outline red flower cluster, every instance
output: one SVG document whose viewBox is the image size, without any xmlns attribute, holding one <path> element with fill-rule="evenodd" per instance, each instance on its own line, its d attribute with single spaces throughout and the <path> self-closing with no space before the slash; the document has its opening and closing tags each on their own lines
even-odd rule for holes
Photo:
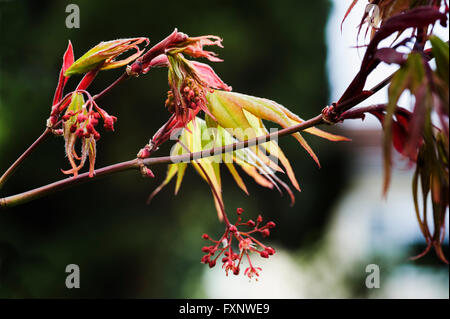
<svg viewBox="0 0 450 319">
<path fill-rule="evenodd" d="M 207 254 L 202 257 L 201 262 L 209 265 L 210 268 L 214 267 L 218 259 L 223 253 L 222 263 L 222 267 L 225 271 L 227 276 L 230 270 L 235 275 L 240 274 L 240 268 L 243 257 L 248 260 L 249 266 L 244 270 L 244 275 L 251 279 L 259 277 L 260 267 L 254 267 L 249 256 L 251 252 L 257 253 L 264 258 L 268 258 L 276 252 L 272 247 L 266 246 L 252 236 L 255 233 L 259 233 L 264 237 L 270 236 L 270 229 L 275 227 L 275 223 L 271 221 L 266 223 L 264 226 L 260 226 L 263 220 L 260 214 L 255 222 L 251 219 L 246 222 L 242 222 L 241 214 L 243 213 L 243 209 L 238 207 L 237 211 L 238 219 L 234 225 L 229 224 L 224 233 L 218 241 L 214 240 L 207 234 L 203 234 L 202 238 L 215 243 L 210 246 L 203 246 L 202 251 Z M 239 253 L 233 252 L 232 244 L 234 240 L 238 242 Z M 253 228 L 246 232 L 237 230 L 241 226 L 247 226 Z"/>
<path fill-rule="evenodd" d="M 91 99 L 79 110 L 75 111 L 68 110 L 62 118 L 63 124 L 72 119 L 75 123 L 71 124 L 70 129 L 70 133 L 75 133 L 78 138 L 94 136 L 95 140 L 100 140 L 100 135 L 95 128 L 98 124 L 100 119 L 102 118 L 104 122 L 104 129 L 108 131 L 114 131 L 114 124 L 117 120 L 117 117 L 109 115 L 107 112 L 102 109 Z"/>
<path fill-rule="evenodd" d="M 117 118 L 108 114 L 105 110 L 101 109 L 87 91 L 81 90 L 73 92 L 68 98 L 70 102 L 65 113 L 61 118 L 63 128 L 60 130 L 66 141 L 66 153 L 72 168 L 62 172 L 65 174 L 72 174 L 77 177 L 78 172 L 83 166 L 88 156 L 89 157 L 90 167 L 89 171 L 91 178 L 94 173 L 94 166 L 96 154 L 96 143 L 100 138 L 100 134 L 95 128 L 98 124 L 100 119 L 103 119 L 105 130 L 114 131 L 114 124 L 117 120 Z M 80 139 L 82 144 L 81 151 L 81 156 L 77 155 L 75 148 L 78 139 Z M 85 103 L 83 95 L 84 94 L 89 98 Z M 80 161 L 78 165 L 75 161 L 76 160 Z"/>
<path fill-rule="evenodd" d="M 206 103 L 206 98 L 203 89 L 191 78 L 187 78 L 183 84 L 180 91 L 181 97 L 186 107 L 193 110 L 197 110 L 203 107 Z M 168 93 L 168 97 L 165 103 L 165 105 L 170 113 L 174 113 L 176 109 L 173 91 L 171 89 Z"/>
</svg>

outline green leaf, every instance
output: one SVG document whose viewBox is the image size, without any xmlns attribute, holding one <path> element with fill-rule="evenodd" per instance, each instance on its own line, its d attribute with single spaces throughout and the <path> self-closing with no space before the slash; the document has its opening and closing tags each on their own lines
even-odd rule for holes
<svg viewBox="0 0 450 319">
<path fill-rule="evenodd" d="M 75 74 L 82 74 L 94 69 L 103 64 L 101 70 L 117 68 L 125 65 L 138 58 L 143 52 L 137 45 L 145 41 L 148 45 L 148 38 L 135 38 L 112 40 L 114 41 L 101 42 L 97 45 L 88 51 L 81 57 L 74 62 L 64 73 L 66 77 Z M 122 60 L 116 62 L 114 59 L 130 49 L 135 49 L 137 52 Z"/>
<path fill-rule="evenodd" d="M 436 62 L 437 72 L 442 79 L 446 82 L 447 86 L 449 85 L 449 44 L 443 41 L 436 36 L 431 36 L 430 40 L 432 47 L 432 52 Z"/>
</svg>

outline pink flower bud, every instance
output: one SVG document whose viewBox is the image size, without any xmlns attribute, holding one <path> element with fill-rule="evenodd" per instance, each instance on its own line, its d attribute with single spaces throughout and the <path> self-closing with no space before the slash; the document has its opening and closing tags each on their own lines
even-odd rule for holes
<svg viewBox="0 0 450 319">
<path fill-rule="evenodd" d="M 241 215 L 244 211 L 242 208 L 237 208 L 237 215 Z"/>
<path fill-rule="evenodd" d="M 77 129 L 75 133 L 77 137 L 81 138 L 84 137 L 84 130 L 82 128 L 78 128 L 80 129 Z"/>
<path fill-rule="evenodd" d="M 98 124 L 98 120 L 94 117 L 90 119 L 90 123 L 94 126 L 96 126 Z"/>
<path fill-rule="evenodd" d="M 261 215 L 258 215 L 257 219 L 257 223 L 261 223 L 263 219 Z"/>
<path fill-rule="evenodd" d="M 148 148 L 145 148 L 141 149 L 137 155 L 137 157 L 142 159 L 150 157 L 150 152 Z"/>
<path fill-rule="evenodd" d="M 269 253 L 268 252 L 264 250 L 265 251 L 260 252 L 260 256 L 264 258 L 268 258 L 269 257 Z"/>
<path fill-rule="evenodd" d="M 104 119 L 104 128 L 107 130 L 114 131 L 114 124 L 117 120 L 117 118 L 113 116 L 106 116 Z"/>
<path fill-rule="evenodd" d="M 201 260 L 202 263 L 206 264 L 210 262 L 210 255 L 204 255 Z"/>
<path fill-rule="evenodd" d="M 247 223 L 248 226 L 253 227 L 256 225 L 254 221 L 253 220 L 249 220 Z"/>
<path fill-rule="evenodd" d="M 232 225 L 229 227 L 229 231 L 232 233 L 236 233 L 237 231 L 237 230 L 236 226 Z"/>
<path fill-rule="evenodd" d="M 209 239 L 209 235 L 205 233 L 205 234 L 202 235 L 202 238 L 206 240 Z"/>
<path fill-rule="evenodd" d="M 93 134 L 94 132 L 94 128 L 92 124 L 88 124 L 86 127 L 88 133 L 89 131 L 89 134 Z"/>
<path fill-rule="evenodd" d="M 270 233 L 269 229 L 265 229 L 261 231 L 262 236 L 264 237 L 268 237 L 270 234 Z"/>
<path fill-rule="evenodd" d="M 273 228 L 277 225 L 273 222 L 271 221 L 269 222 L 265 225 L 269 228 Z"/>
<path fill-rule="evenodd" d="M 209 253 L 210 251 L 210 247 L 209 246 L 205 246 L 201 248 L 202 252 Z"/>
<path fill-rule="evenodd" d="M 87 117 L 85 115 L 81 114 L 80 113 L 77 117 L 77 119 L 78 123 L 82 123 L 82 122 L 86 121 Z"/>
<path fill-rule="evenodd" d="M 267 247 L 266 246 L 265 251 L 267 251 L 269 255 L 273 255 L 275 252 L 275 250 L 271 247 Z"/>
<path fill-rule="evenodd" d="M 141 172 L 143 177 L 149 177 L 153 178 L 155 177 L 153 173 L 148 167 L 144 166 L 141 167 Z"/>
</svg>

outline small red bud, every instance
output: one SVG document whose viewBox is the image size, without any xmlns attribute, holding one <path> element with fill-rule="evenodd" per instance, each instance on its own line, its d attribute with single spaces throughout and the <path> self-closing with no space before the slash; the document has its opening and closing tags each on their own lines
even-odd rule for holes
<svg viewBox="0 0 450 319">
<path fill-rule="evenodd" d="M 272 255 L 276 252 L 275 251 L 272 247 L 266 247 L 265 250 L 269 253 L 267 254 Z"/>
<path fill-rule="evenodd" d="M 209 235 L 205 233 L 205 234 L 202 235 L 202 238 L 206 240 L 209 239 Z"/>
<path fill-rule="evenodd" d="M 237 208 L 237 215 L 241 215 L 244 211 L 242 208 Z"/>
<path fill-rule="evenodd" d="M 253 227 L 256 225 L 254 221 L 253 220 L 249 220 L 247 223 L 248 226 Z"/>
<path fill-rule="evenodd" d="M 86 127 L 87 131 L 91 134 L 94 132 L 94 128 L 92 124 L 88 124 Z"/>
<path fill-rule="evenodd" d="M 80 113 L 77 117 L 77 119 L 78 123 L 82 123 L 82 122 L 86 121 L 87 117 L 85 115 L 81 114 Z"/>
<path fill-rule="evenodd" d="M 212 268 L 216 265 L 216 261 L 214 260 L 210 260 L 209 263 L 209 267 Z"/>
<path fill-rule="evenodd" d="M 145 177 L 149 177 L 153 178 L 155 177 L 153 173 L 148 167 L 144 166 L 141 167 L 141 172 L 144 178 Z"/>
<path fill-rule="evenodd" d="M 265 225 L 269 228 L 273 228 L 277 225 L 273 222 L 271 221 L 269 222 Z"/>
<path fill-rule="evenodd" d="M 77 129 L 75 133 L 77 137 L 82 138 L 84 135 L 84 130 L 80 128 L 78 129 Z"/>
<path fill-rule="evenodd" d="M 150 151 L 146 148 L 142 148 L 144 149 L 141 149 L 137 155 L 137 157 L 142 159 L 150 157 Z"/>
<path fill-rule="evenodd" d="M 268 252 L 264 250 L 265 251 L 260 252 L 260 256 L 264 258 L 269 258 L 269 253 Z"/>
<path fill-rule="evenodd" d="M 230 227 L 229 225 L 229 230 L 232 234 L 233 233 L 237 232 L 237 229 L 235 225 L 231 225 Z"/>
<path fill-rule="evenodd" d="M 104 128 L 107 130 L 114 131 L 114 123 L 115 121 L 113 116 L 106 116 L 104 119 Z"/>
<path fill-rule="evenodd" d="M 261 231 L 262 236 L 264 237 L 268 237 L 270 234 L 270 233 L 269 229 L 265 229 Z"/>
<path fill-rule="evenodd" d="M 202 253 L 203 252 L 207 253 L 210 252 L 210 247 L 209 246 L 206 246 L 202 247 L 201 251 L 202 249 Z"/>
<path fill-rule="evenodd" d="M 239 275 L 240 270 L 239 267 L 237 267 L 233 270 L 233 274 L 235 275 Z"/>
<path fill-rule="evenodd" d="M 98 121 L 95 117 L 90 119 L 90 123 L 94 126 L 96 126 L 98 123 Z"/>
<path fill-rule="evenodd" d="M 257 219 L 257 223 L 261 223 L 263 219 L 261 215 L 258 215 Z"/>
<path fill-rule="evenodd" d="M 205 263 L 209 263 L 210 259 L 210 255 L 204 255 L 201 260 L 201 262 L 207 264 Z"/>
</svg>

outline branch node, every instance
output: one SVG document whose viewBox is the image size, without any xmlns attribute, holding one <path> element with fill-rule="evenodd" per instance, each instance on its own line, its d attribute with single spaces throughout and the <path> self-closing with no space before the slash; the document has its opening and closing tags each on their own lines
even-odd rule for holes
<svg viewBox="0 0 450 319">
<path fill-rule="evenodd" d="M 331 125 L 336 124 L 334 123 L 340 122 L 340 113 L 336 111 L 335 107 L 336 105 L 336 103 L 332 103 L 332 105 L 328 106 L 327 106 L 323 109 L 321 113 L 322 115 L 322 119 L 326 124 Z"/>
</svg>

